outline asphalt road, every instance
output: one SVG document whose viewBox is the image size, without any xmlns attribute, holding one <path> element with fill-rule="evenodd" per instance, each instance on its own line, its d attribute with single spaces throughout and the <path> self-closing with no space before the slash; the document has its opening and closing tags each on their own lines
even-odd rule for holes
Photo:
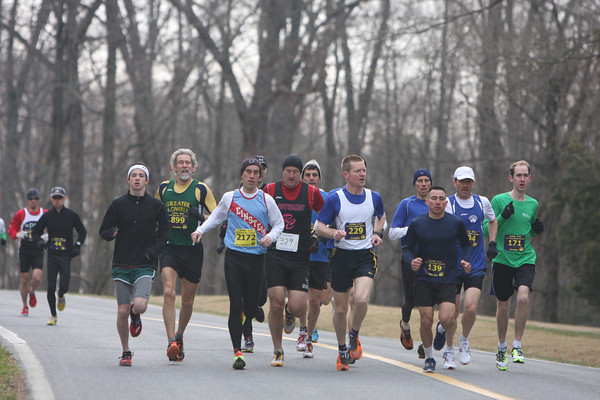
<svg viewBox="0 0 600 400">
<path fill-rule="evenodd" d="M 199 397 L 205 399 L 305 399 L 309 396 L 363 399 L 470 399 L 493 398 L 537 399 L 598 398 L 600 391 L 600 370 L 596 369 L 528 359 L 524 364 L 510 364 L 508 371 L 500 372 L 495 368 L 495 354 L 472 351 L 472 362 L 453 371 L 443 370 L 442 352 L 435 352 L 437 371 L 433 374 L 422 373 L 423 360 L 418 359 L 415 351 L 405 351 L 397 340 L 361 336 L 364 354 L 346 373 L 335 370 L 337 344 L 332 332 L 320 332 L 320 342 L 315 345 L 315 359 L 305 359 L 295 349 L 297 330 L 291 335 L 284 335 L 285 367 L 271 368 L 272 347 L 267 324 L 255 324 L 255 353 L 246 355 L 247 368 L 242 371 L 232 370 L 233 356 L 225 318 L 206 314 L 194 314 L 185 334 L 185 360 L 180 363 L 169 362 L 166 356 L 167 341 L 160 308 L 152 305 L 142 317 L 143 331 L 139 337 L 129 339 L 134 356 L 131 368 L 118 366 L 121 350 L 115 324 L 117 300 L 93 298 L 67 294 L 67 308 L 59 314 L 57 327 L 46 326 L 49 313 L 44 293 L 38 293 L 38 304 L 27 317 L 20 316 L 20 300 L 17 291 L 0 291 L 0 335 L 26 371 L 31 398 L 82 399 L 140 398 L 151 399 Z"/>
</svg>

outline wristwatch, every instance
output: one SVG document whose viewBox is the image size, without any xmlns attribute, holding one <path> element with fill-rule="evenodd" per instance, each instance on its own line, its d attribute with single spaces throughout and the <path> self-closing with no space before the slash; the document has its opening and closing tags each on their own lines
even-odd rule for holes
<svg viewBox="0 0 600 400">
<path fill-rule="evenodd" d="M 383 232 L 381 231 L 374 231 L 374 234 L 376 234 L 381 238 L 383 239 Z"/>
</svg>

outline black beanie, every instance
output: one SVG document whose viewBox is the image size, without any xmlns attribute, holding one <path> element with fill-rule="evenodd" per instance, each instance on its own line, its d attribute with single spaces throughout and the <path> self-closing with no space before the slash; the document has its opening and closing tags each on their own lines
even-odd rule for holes
<svg viewBox="0 0 600 400">
<path fill-rule="evenodd" d="M 299 155 L 295 154 L 291 154 L 286 157 L 283 162 L 282 169 L 282 170 L 289 166 L 296 167 L 300 171 L 302 171 L 303 165 L 302 161 Z"/>
<path fill-rule="evenodd" d="M 251 157 L 242 161 L 240 172 L 240 175 L 242 175 L 247 167 L 251 165 L 256 165 L 259 167 L 259 171 L 263 172 L 262 171 L 262 169 L 260 161 L 256 158 L 255 157 Z"/>
</svg>

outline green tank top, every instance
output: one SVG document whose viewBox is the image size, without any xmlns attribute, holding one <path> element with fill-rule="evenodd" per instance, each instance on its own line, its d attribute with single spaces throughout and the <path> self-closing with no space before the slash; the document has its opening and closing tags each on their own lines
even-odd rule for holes
<svg viewBox="0 0 600 400">
<path fill-rule="evenodd" d="M 171 180 L 162 194 L 162 200 L 167 210 L 171 229 L 169 243 L 181 246 L 192 246 L 193 244 L 191 237 L 191 233 L 195 231 L 198 225 L 198 219 L 189 215 L 189 209 L 193 206 L 200 206 L 196 196 L 196 187 L 200 181 L 193 180 L 183 193 L 176 193 L 174 188 L 175 180 Z"/>
</svg>

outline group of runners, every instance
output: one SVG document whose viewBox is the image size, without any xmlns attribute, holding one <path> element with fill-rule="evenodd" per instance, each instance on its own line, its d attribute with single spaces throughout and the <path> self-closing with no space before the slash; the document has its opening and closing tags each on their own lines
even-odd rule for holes
<svg viewBox="0 0 600 400">
<path fill-rule="evenodd" d="M 320 188 L 321 168 L 315 159 L 304 164 L 297 153 L 284 157 L 281 180 L 264 185 L 267 163 L 263 156 L 250 157 L 241 162 L 239 187 L 225 193 L 217 205 L 209 186 L 192 178 L 198 161 L 190 149 L 177 149 L 169 159 L 175 178 L 161 183 L 154 197 L 145 192 L 151 175 L 147 166 L 137 161 L 127 170 L 128 193 L 111 201 L 98 233 L 106 241 L 116 240 L 111 270 L 118 304 L 117 327 L 123 350 L 119 365 L 132 366 L 129 336 L 136 337 L 142 332 L 141 314 L 146 311 L 157 264 L 163 281 L 163 316 L 167 337 L 167 358 L 177 363 L 184 360 L 183 334 L 191 317 L 203 263 L 202 237 L 217 226 L 223 242 L 218 251 L 225 249 L 224 270 L 230 305 L 228 324 L 234 358 L 233 369 L 245 369 L 245 353 L 254 352 L 251 319 L 264 320 L 263 304 L 269 299 L 268 323 L 273 345 L 272 367 L 284 366 L 283 332 L 291 334 L 300 320 L 296 349 L 306 358 L 314 358 L 313 342 L 319 341 L 316 326 L 322 304 L 333 302 L 333 323 L 338 344 L 336 370 L 345 371 L 363 355 L 359 333 L 365 317 L 378 266 L 375 248 L 382 244 L 387 222 L 381 195 L 365 187 L 368 167 L 361 155 L 347 155 L 340 164 L 346 184 L 327 193 Z M 537 217 L 537 201 L 524 194 L 531 180 L 531 169 L 527 161 L 517 161 L 508 170 L 513 189 L 492 199 L 472 194 L 476 174 L 467 166 L 457 167 L 453 179 L 456 193 L 449 196 L 443 186 L 434 186 L 431 174 L 426 168 L 414 172 L 415 195 L 400 201 L 390 225 L 389 239 L 402 241 L 401 269 L 405 299 L 400 322 L 400 341 L 407 350 L 413 349 L 410 321 L 412 309 L 417 305 L 421 318 L 419 356 L 425 359 L 424 372 L 435 372 L 434 350 L 444 349 L 444 369 L 455 369 L 454 339 L 463 288 L 463 312 L 458 342 L 459 362 L 467 365 L 471 360 L 468 337 L 476 318 L 476 311 L 487 267 L 486 256 L 492 261 L 492 291 L 497 298 L 498 349 L 495 362 L 500 371 L 508 368 L 506 337 L 510 299 L 516 290 L 515 337 L 511 354 L 513 362 L 524 363 L 521 341 L 527 318 L 528 301 L 535 273 L 535 252 L 529 239 L 543 232 L 543 224 Z M 85 229 L 74 212 L 64 207 L 65 189 L 53 188 L 51 193 L 54 209 L 49 212 L 38 208 L 39 194 L 34 188 L 27 193 L 28 207 L 16 214 L 9 228 L 9 236 L 21 239 L 21 294 L 26 315 L 28 293 L 30 307 L 35 306 L 35 291 L 41 276 L 43 248 L 48 244 L 50 325 L 57 324 L 55 307 L 64 309 L 68 280 L 65 267 L 85 239 Z M 176 278 L 181 278 L 181 308 L 176 326 Z M 54 296 L 57 270 L 61 276 L 57 304 Z M 439 307 L 437 326 L 433 332 L 435 305 Z M 80 234 L 73 246 L 73 228 Z M 33 266 L 33 277 L 29 283 L 29 270 Z M 486 252 L 484 237 L 489 238 Z"/>
</svg>

